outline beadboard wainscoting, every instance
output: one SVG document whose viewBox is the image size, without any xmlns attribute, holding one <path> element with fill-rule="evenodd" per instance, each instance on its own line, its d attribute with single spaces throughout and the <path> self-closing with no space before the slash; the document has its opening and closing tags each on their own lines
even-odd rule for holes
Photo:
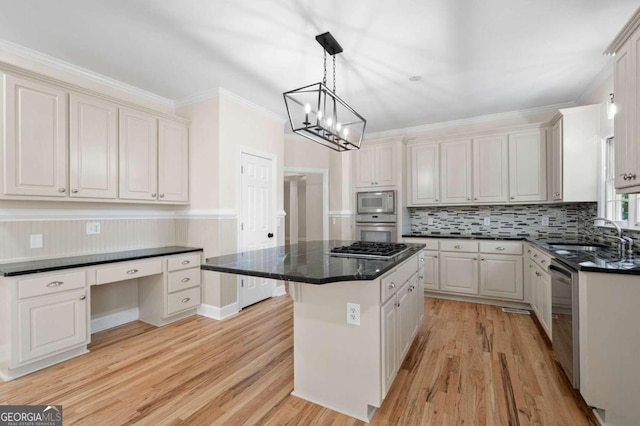
<svg viewBox="0 0 640 426">
<path fill-rule="evenodd" d="M 573 204 L 538 205 L 480 206 L 448 207 L 409 208 L 411 221 L 411 233 L 465 234 L 463 235 L 485 234 L 508 237 L 527 236 L 539 238 L 576 238 L 592 225 L 589 219 L 597 216 L 597 203 L 571 203 Z M 543 226 L 542 222 L 544 217 L 548 218 L 549 224 Z M 490 218 L 490 225 L 484 225 L 484 218 Z"/>
</svg>

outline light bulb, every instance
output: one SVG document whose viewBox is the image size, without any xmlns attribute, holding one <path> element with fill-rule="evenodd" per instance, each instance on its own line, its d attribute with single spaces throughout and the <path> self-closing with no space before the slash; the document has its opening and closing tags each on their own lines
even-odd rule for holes
<svg viewBox="0 0 640 426">
<path fill-rule="evenodd" d="M 306 114 L 309 114 L 311 110 L 311 108 L 310 104 L 306 104 L 304 108 Z"/>
<path fill-rule="evenodd" d="M 342 126 L 341 123 L 337 122 L 339 123 L 336 123 L 336 130 L 339 131 L 340 131 Z"/>
<path fill-rule="evenodd" d="M 343 132 L 344 138 L 345 139 L 347 138 L 348 134 L 349 133 L 348 128 L 345 128 Z"/>
<path fill-rule="evenodd" d="M 326 123 L 328 127 L 331 127 L 332 123 L 332 119 L 333 118 L 329 117 L 326 119 Z"/>
<path fill-rule="evenodd" d="M 323 112 L 322 111 L 318 111 L 317 117 L 319 118 L 317 119 L 322 119 L 323 115 Z"/>
</svg>

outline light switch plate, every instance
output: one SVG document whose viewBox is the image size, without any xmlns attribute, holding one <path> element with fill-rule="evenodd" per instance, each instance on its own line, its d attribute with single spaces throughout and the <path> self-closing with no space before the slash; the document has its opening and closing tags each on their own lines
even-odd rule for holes
<svg viewBox="0 0 640 426">
<path fill-rule="evenodd" d="M 428 217 L 428 219 L 427 224 L 430 225 L 434 225 L 434 219 L 432 217 Z"/>
<path fill-rule="evenodd" d="M 359 327 L 360 323 L 360 304 L 353 303 L 347 302 L 347 324 L 358 325 Z"/>
<path fill-rule="evenodd" d="M 549 226 L 549 217 L 547 216 L 543 216 L 541 220 L 541 225 L 544 226 Z"/>
<path fill-rule="evenodd" d="M 101 226 L 100 222 L 95 222 L 91 223 L 87 223 L 86 226 L 86 234 L 89 235 L 96 234 L 100 234 L 101 232 Z"/>
<path fill-rule="evenodd" d="M 43 235 L 41 234 L 30 234 L 30 248 L 35 249 L 39 248 L 43 248 Z"/>
<path fill-rule="evenodd" d="M 484 217 L 483 222 L 484 225 L 489 225 L 491 224 L 491 220 L 490 217 Z"/>
</svg>

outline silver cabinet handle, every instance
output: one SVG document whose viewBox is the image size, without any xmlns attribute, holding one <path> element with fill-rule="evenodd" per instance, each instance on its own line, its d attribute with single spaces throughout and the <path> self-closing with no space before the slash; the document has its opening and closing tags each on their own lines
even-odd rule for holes
<svg viewBox="0 0 640 426">
<path fill-rule="evenodd" d="M 76 189 L 72 189 L 72 191 L 70 192 L 74 193 L 78 193 L 78 190 Z"/>
<path fill-rule="evenodd" d="M 463 248 L 462 247 L 462 245 L 455 245 L 454 248 L 459 249 Z"/>
<path fill-rule="evenodd" d="M 164 198 L 166 196 L 164 194 L 160 194 L 159 196 L 160 198 Z"/>
<path fill-rule="evenodd" d="M 435 254 L 434 259 L 437 259 L 439 257 L 436 255 Z"/>
<path fill-rule="evenodd" d="M 477 197 L 473 199 L 477 201 L 479 199 Z"/>
<path fill-rule="evenodd" d="M 485 261 L 485 259 L 483 258 L 479 259 L 482 261 Z"/>
<path fill-rule="evenodd" d="M 636 175 L 635 173 L 633 174 L 629 174 L 629 180 L 634 180 L 636 179 Z"/>
<path fill-rule="evenodd" d="M 188 297 L 183 299 L 182 300 L 181 302 L 183 303 L 186 303 L 190 301 L 192 299 Z"/>
<path fill-rule="evenodd" d="M 557 191 L 555 194 L 556 197 L 559 197 L 560 195 L 559 191 L 558 193 Z"/>
<path fill-rule="evenodd" d="M 151 196 L 153 198 L 154 198 L 158 195 L 156 193 L 152 193 Z"/>
<path fill-rule="evenodd" d="M 496 250 L 500 251 L 504 251 L 506 249 L 503 247 L 497 247 Z"/>
<path fill-rule="evenodd" d="M 536 276 L 538 276 L 538 277 L 542 275 L 537 271 L 536 272 Z"/>
<path fill-rule="evenodd" d="M 527 252 L 528 253 L 530 254 L 531 252 L 530 248 Z"/>
<path fill-rule="evenodd" d="M 391 289 L 395 288 L 395 284 L 393 282 L 389 284 L 389 289 Z"/>
<path fill-rule="evenodd" d="M 420 262 L 423 263 L 424 263 L 424 258 L 420 258 Z"/>
<path fill-rule="evenodd" d="M 131 269 L 133 270 L 129 270 L 125 273 L 132 275 L 130 274 L 134 274 L 140 271 L 137 269 Z"/>
<path fill-rule="evenodd" d="M 180 281 L 182 282 L 186 282 L 190 281 L 190 278 L 186 277 L 188 278 L 184 278 Z"/>
<path fill-rule="evenodd" d="M 396 307 L 400 307 L 400 302 L 397 302 L 396 305 Z"/>
<path fill-rule="evenodd" d="M 472 199 L 468 197 L 467 200 L 470 201 Z"/>
<path fill-rule="evenodd" d="M 412 292 L 413 290 L 413 286 L 410 286 L 408 289 L 409 292 Z"/>
<path fill-rule="evenodd" d="M 57 190 L 61 193 L 62 193 L 66 192 L 66 188 L 60 188 Z"/>
<path fill-rule="evenodd" d="M 476 261 L 478 259 L 474 257 L 473 260 Z"/>
<path fill-rule="evenodd" d="M 190 263 L 190 261 L 188 260 L 183 261 L 181 263 L 182 265 L 186 265 Z"/>
<path fill-rule="evenodd" d="M 57 287 L 62 285 L 65 283 L 62 281 L 55 281 L 48 283 L 46 286 L 50 288 Z"/>
<path fill-rule="evenodd" d="M 545 264 L 546 262 L 546 260 L 541 260 L 541 264 Z"/>
<path fill-rule="evenodd" d="M 82 295 L 80 298 L 80 300 L 85 300 L 86 299 L 86 295 Z"/>
<path fill-rule="evenodd" d="M 513 200 L 515 199 L 515 196 L 511 196 L 510 199 Z"/>
<path fill-rule="evenodd" d="M 533 257 L 536 258 L 538 257 L 538 254 L 534 254 Z"/>
<path fill-rule="evenodd" d="M 439 199 L 435 199 L 435 202 L 439 202 Z"/>
</svg>

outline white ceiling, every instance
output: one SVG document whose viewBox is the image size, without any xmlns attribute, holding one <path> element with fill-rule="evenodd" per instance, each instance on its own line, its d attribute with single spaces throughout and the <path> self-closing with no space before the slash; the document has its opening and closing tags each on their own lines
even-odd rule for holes
<svg viewBox="0 0 640 426">
<path fill-rule="evenodd" d="M 175 101 L 222 87 L 280 115 L 285 116 L 282 92 L 322 80 L 322 50 L 313 37 L 329 30 L 345 50 L 338 58 L 337 93 L 368 120 L 368 131 L 387 130 L 576 101 L 611 60 L 601 54 L 640 4 L 635 0 L 245 0 L 0 0 L 0 38 L 5 39 Z M 411 83 L 409 76 L 422 75 L 421 81 Z"/>
</svg>

